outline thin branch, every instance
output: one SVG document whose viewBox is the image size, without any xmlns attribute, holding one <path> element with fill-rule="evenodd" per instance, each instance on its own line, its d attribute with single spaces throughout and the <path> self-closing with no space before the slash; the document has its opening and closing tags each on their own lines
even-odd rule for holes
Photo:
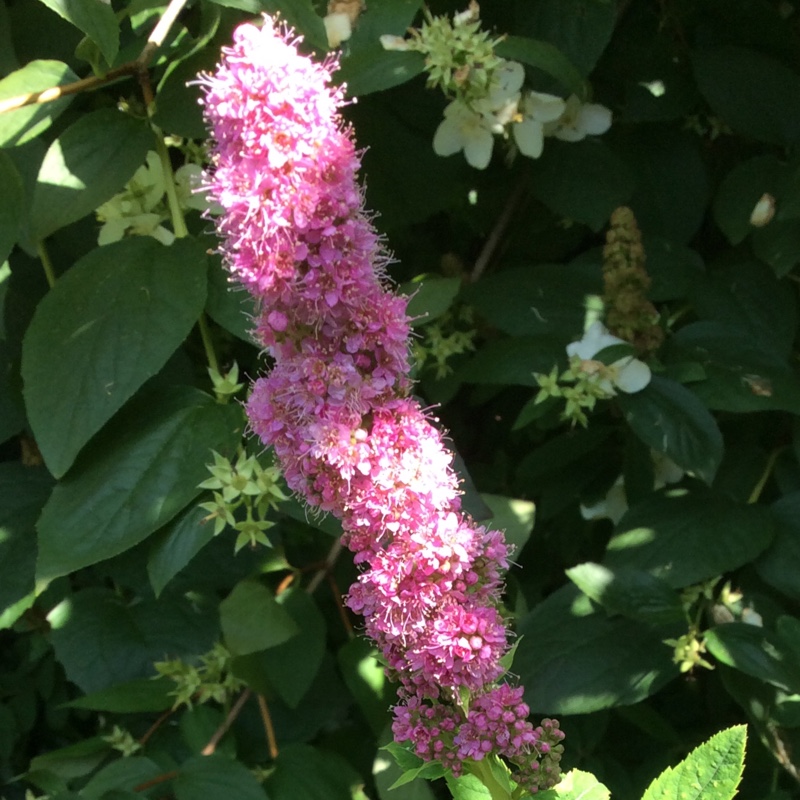
<svg viewBox="0 0 800 800">
<path fill-rule="evenodd" d="M 168 7 L 150 35 L 141 53 L 136 59 L 111 70 L 103 76 L 91 76 L 71 83 L 13 97 L 0 101 L 0 114 L 18 109 L 30 105 L 50 103 L 63 97 L 98 88 L 121 78 L 140 74 L 146 70 L 155 53 L 165 39 L 170 28 L 188 0 L 171 0 Z"/>
<path fill-rule="evenodd" d="M 226 718 L 220 726 L 214 733 L 208 743 L 200 753 L 205 756 L 213 754 L 219 742 L 227 732 L 240 713 L 246 702 L 252 693 L 251 689 L 247 688 L 241 694 L 229 712 Z"/>
<path fill-rule="evenodd" d="M 175 712 L 176 708 L 172 708 L 160 714 L 161 715 L 151 726 L 138 740 L 139 745 L 144 746 L 147 742 L 167 719 Z"/>
<path fill-rule="evenodd" d="M 335 563 L 342 548 L 341 541 L 337 538 L 330 550 L 326 558 L 323 566 L 313 577 L 306 588 L 307 594 L 312 594 L 317 589 L 319 585 L 332 568 Z"/>
<path fill-rule="evenodd" d="M 257 696 L 258 703 L 265 732 L 270 758 L 274 761 L 278 756 L 279 752 L 274 728 L 264 695 L 259 693 Z"/>
<path fill-rule="evenodd" d="M 179 774 L 178 769 L 159 775 L 134 787 L 133 792 L 142 792 L 154 786 L 176 778 Z"/>
</svg>

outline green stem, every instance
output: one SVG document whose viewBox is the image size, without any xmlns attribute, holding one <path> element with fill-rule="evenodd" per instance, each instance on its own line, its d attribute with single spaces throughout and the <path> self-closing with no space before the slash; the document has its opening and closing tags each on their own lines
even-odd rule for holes
<svg viewBox="0 0 800 800">
<path fill-rule="evenodd" d="M 777 458 L 783 450 L 783 446 L 773 450 L 768 457 L 767 463 L 763 472 L 751 493 L 748 499 L 748 503 L 752 504 L 757 502 L 766 484 L 774 469 Z"/>
<path fill-rule="evenodd" d="M 52 288 L 55 284 L 56 278 L 52 262 L 49 256 L 49 254 L 43 241 L 37 242 L 37 252 L 42 263 L 43 268 L 49 287 Z"/>
</svg>

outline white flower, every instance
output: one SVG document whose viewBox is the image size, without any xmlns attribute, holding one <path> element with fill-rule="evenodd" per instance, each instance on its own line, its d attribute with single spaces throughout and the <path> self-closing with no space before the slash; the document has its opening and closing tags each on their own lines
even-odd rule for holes
<svg viewBox="0 0 800 800">
<path fill-rule="evenodd" d="M 535 92 L 529 92 L 524 95 L 519 105 L 521 120 L 514 123 L 512 127 L 514 138 L 519 149 L 522 154 L 531 158 L 538 158 L 541 154 L 543 149 L 545 124 L 559 120 L 565 109 L 565 103 L 563 99 L 553 95 Z"/>
<path fill-rule="evenodd" d="M 449 156 L 463 150 L 469 164 L 478 169 L 486 169 L 491 158 L 494 140 L 493 126 L 497 124 L 492 119 L 477 112 L 461 101 L 455 100 L 446 107 L 443 120 L 438 127 L 433 140 L 433 149 L 439 156 Z"/>
<path fill-rule="evenodd" d="M 352 27 L 350 15 L 345 12 L 328 13 L 323 19 L 324 25 L 328 42 L 329 48 L 337 48 L 343 42 L 348 40 L 352 34 Z"/>
<path fill-rule="evenodd" d="M 569 142 L 576 142 L 582 140 L 588 135 L 600 135 L 604 133 L 611 127 L 612 115 L 610 110 L 601 104 L 582 104 L 576 95 L 572 95 L 567 99 L 565 109 L 559 118 L 545 126 L 545 134 Z"/>
<path fill-rule="evenodd" d="M 521 94 L 520 90 L 524 81 L 524 69 L 520 63 L 511 61 L 503 61 L 493 73 L 489 84 L 487 97 L 478 101 L 474 104 L 477 111 L 485 116 L 493 119 L 497 125 L 493 128 L 497 133 L 502 133 L 504 127 L 516 117 Z"/>
<path fill-rule="evenodd" d="M 775 196 L 765 192 L 757 202 L 752 211 L 749 220 L 750 224 L 755 227 L 764 227 L 771 221 L 774 216 L 776 208 Z"/>
<path fill-rule="evenodd" d="M 645 388 L 651 379 L 651 372 L 648 365 L 632 356 L 626 356 L 607 366 L 595 358 L 601 351 L 611 346 L 628 344 L 624 340 L 612 335 L 600 321 L 595 321 L 585 332 L 581 340 L 572 343 L 567 346 L 567 354 L 571 357 L 576 356 L 582 361 L 581 368 L 584 373 L 593 377 L 596 384 L 607 397 L 615 397 L 617 389 L 625 393 L 635 393 Z"/>
<path fill-rule="evenodd" d="M 378 37 L 383 48 L 388 51 L 407 51 L 411 49 L 410 44 L 405 38 L 395 35 L 385 34 Z"/>
</svg>

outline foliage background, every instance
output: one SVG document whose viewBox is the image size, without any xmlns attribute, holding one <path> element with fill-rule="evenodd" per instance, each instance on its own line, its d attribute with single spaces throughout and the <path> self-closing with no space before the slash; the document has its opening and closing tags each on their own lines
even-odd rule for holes
<svg viewBox="0 0 800 800">
<path fill-rule="evenodd" d="M 746 721 L 751 732 L 741 797 L 759 800 L 799 797 L 797 752 L 800 745 L 800 383 L 797 372 L 797 266 L 800 261 L 800 10 L 784 0 L 521 0 L 483 4 L 484 26 L 512 36 L 500 50 L 527 63 L 529 85 L 565 96 L 577 89 L 614 110 L 613 128 L 604 136 L 572 144 L 549 140 L 539 161 L 507 160 L 499 143 L 487 171 L 435 156 L 430 145 L 446 99 L 425 88 L 418 54 L 383 52 L 376 38 L 419 21 L 417 0 L 372 0 L 343 52 L 340 75 L 358 101 L 345 109 L 363 148 L 368 204 L 397 259 L 391 275 L 412 297 L 419 348 L 430 350 L 434 330 L 473 329 L 475 349 L 452 357 L 448 375 L 420 365 L 418 393 L 434 405 L 458 452 L 469 510 L 504 527 L 519 549 L 506 600 L 521 640 L 514 663 L 534 714 L 558 716 L 567 735 L 565 765 L 594 772 L 618 798 L 636 798 L 662 769 L 721 728 Z M 254 375 L 266 367 L 247 335 L 247 299 L 228 289 L 209 222 L 191 209 L 171 246 L 137 235 L 98 248 L 96 208 L 120 192 L 165 135 L 183 139 L 167 156 L 178 169 L 205 138 L 193 76 L 213 67 L 236 22 L 279 9 L 319 56 L 327 50 L 320 9 L 303 0 L 201 0 L 188 4 L 137 79 L 129 67 L 98 88 L 0 115 L 0 297 L 2 312 L 0 357 L 0 780 L 7 800 L 32 792 L 62 800 L 136 797 L 425 800 L 447 791 L 418 781 L 387 791 L 398 772 L 384 750 L 393 691 L 338 602 L 356 574 L 346 554 L 333 560 L 336 524 L 311 518 L 293 501 L 280 503 L 267 533 L 271 545 L 234 549 L 236 534 L 203 522 L 212 449 L 233 460 L 246 428 L 239 403 L 216 401 L 207 366 Z M 558 403 L 531 404 L 539 388 L 533 373 L 566 366 L 565 346 L 582 332 L 588 296 L 602 295 L 602 238 L 612 210 L 630 205 L 642 231 L 651 288 L 667 338 L 650 362 L 656 378 L 645 390 L 598 406 L 585 430 L 561 422 Z M 0 101 L 117 69 L 139 57 L 166 5 L 154 0 L 124 2 L 4 0 L 0 7 Z M 630 510 L 617 522 L 583 520 L 578 507 L 602 498 L 622 473 Z M 654 492 L 651 447 L 689 472 L 677 486 Z M 680 672 L 667 641 L 682 638 L 713 666 Z M 175 661 L 193 703 L 174 709 L 176 682 L 157 675 L 153 663 Z M 765 225 L 751 225 L 751 211 L 766 193 L 774 200 L 775 216 Z M 218 641 L 229 649 L 220 674 L 200 660 Z M 462 10 L 454 3 L 431 3 L 434 14 Z M 249 440 L 246 448 L 268 465 L 270 456 Z"/>
</svg>

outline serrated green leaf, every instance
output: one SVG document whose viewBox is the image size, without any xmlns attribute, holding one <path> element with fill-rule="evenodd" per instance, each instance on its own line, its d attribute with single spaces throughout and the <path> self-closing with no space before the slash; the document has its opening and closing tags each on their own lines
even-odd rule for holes
<svg viewBox="0 0 800 800">
<path fill-rule="evenodd" d="M 536 795 L 544 800 L 551 800 L 550 792 L 553 800 L 608 800 L 611 796 L 609 789 L 603 784 L 599 782 L 593 774 L 577 769 L 573 769 L 563 777 L 559 784 L 552 789 Z"/>
<path fill-rule="evenodd" d="M 606 608 L 608 612 L 655 625 L 682 621 L 685 617 L 680 597 L 667 583 L 644 571 L 624 568 L 612 569 L 600 564 L 586 562 L 566 570 L 567 577 L 585 594 L 593 600 Z"/>
<path fill-rule="evenodd" d="M 196 485 L 208 474 L 205 465 L 211 450 L 231 455 L 241 438 L 242 424 L 239 408 L 216 404 L 209 396 L 195 389 L 177 387 L 173 390 L 148 392 L 135 399 L 87 449 L 70 475 L 55 488 L 39 520 L 39 554 L 36 577 L 45 582 L 124 552 L 164 525 L 201 492 Z"/>
<path fill-rule="evenodd" d="M 266 794 L 252 772 L 239 762 L 218 754 L 207 756 L 194 756 L 180 765 L 177 775 L 171 783 L 177 800 L 232 800 L 266 800 Z"/>
<path fill-rule="evenodd" d="M 0 114 L 0 148 L 20 145 L 34 138 L 49 127 L 52 123 L 66 108 L 72 100 L 74 96 L 68 95 L 51 102 L 33 104 Z M 14 97 L 42 92 L 48 89 L 79 80 L 73 71 L 63 62 L 52 60 L 34 60 L 0 80 L 0 100 L 6 100 Z"/>
<path fill-rule="evenodd" d="M 723 456 L 723 439 L 715 420 L 699 399 L 689 390 L 672 380 L 654 375 L 649 384 L 640 392 L 619 395 L 617 401 L 623 412 L 626 421 L 637 436 L 647 445 L 656 451 L 663 454 L 684 470 L 692 472 L 708 484 L 712 482 Z"/>
<path fill-rule="evenodd" d="M 153 536 L 147 563 L 148 576 L 155 595 L 159 596 L 165 587 L 214 536 L 214 522 L 204 522 L 207 515 L 206 510 L 197 506 L 191 506 L 163 530 Z"/>
<path fill-rule="evenodd" d="M 716 113 L 736 132 L 760 141 L 787 146 L 800 138 L 800 76 L 773 58 L 752 49 L 730 45 L 695 50 L 692 56 L 693 67 L 700 90 Z"/>
<path fill-rule="evenodd" d="M 80 591 L 64 600 L 49 613 L 48 620 L 52 627 L 50 635 L 57 659 L 62 664 L 68 678 L 86 693 L 93 693 L 136 678 L 153 676 L 153 662 L 194 655 L 207 651 L 218 634 L 216 615 L 205 611 L 201 613 L 186 599 L 172 597 L 169 602 L 146 600 L 130 605 L 109 589 L 91 587 Z"/>
<path fill-rule="evenodd" d="M 112 65 L 119 49 L 119 26 L 114 10 L 111 5 L 103 0 L 39 0 L 42 2 L 89 37 L 97 44 L 108 64 Z"/>
<path fill-rule="evenodd" d="M 202 311 L 206 295 L 205 255 L 201 247 L 192 239 L 182 239 L 167 247 L 149 237 L 136 237 L 90 251 L 66 273 L 40 303 L 24 339 L 22 372 L 28 415 L 40 449 L 50 470 L 59 478 L 67 471 L 84 445 L 113 416 L 144 382 L 158 371 L 187 336 Z"/>
<path fill-rule="evenodd" d="M 775 526 L 767 509 L 758 506 L 737 504 L 725 495 L 703 490 L 689 492 L 685 490 L 672 490 L 646 498 L 628 511 L 617 524 L 617 532 L 609 542 L 603 564 L 613 569 L 626 567 L 649 572 L 661 578 L 675 589 L 704 581 L 747 564 L 765 550 L 774 535 Z"/>
<path fill-rule="evenodd" d="M 233 656 L 244 655 L 280 645 L 299 633 L 298 626 L 292 617 L 275 599 L 271 591 L 260 583 L 252 580 L 245 580 L 237 584 L 227 598 L 220 603 L 220 616 L 222 629 L 226 645 Z"/>
<path fill-rule="evenodd" d="M 454 800 L 499 800 L 499 798 L 495 798 L 490 791 L 477 776 L 470 774 L 463 774 L 457 778 L 450 775 L 446 776 L 446 782 Z"/>
<path fill-rule="evenodd" d="M 174 698 L 168 693 L 175 688 L 174 682 L 166 678 L 140 678 L 106 688 L 80 697 L 63 704 L 67 708 L 76 708 L 117 713 L 156 712 L 168 710 L 174 704 Z"/>
<path fill-rule="evenodd" d="M 50 145 L 40 168 L 31 208 L 31 232 L 34 239 L 41 240 L 59 229 L 84 217 L 121 190 L 138 168 L 144 163 L 147 153 L 154 145 L 153 133 L 145 123 L 112 109 L 102 109 L 81 116 Z"/>
<path fill-rule="evenodd" d="M 641 800 L 672 800 L 679 797 L 683 800 L 729 800 L 735 795 L 743 771 L 746 740 L 746 726 L 739 725 L 720 732 L 694 750 L 677 767 L 669 768 L 651 783 Z"/>
<path fill-rule="evenodd" d="M 517 632 L 523 637 L 516 654 L 513 668 L 526 688 L 525 699 L 532 711 L 553 714 L 579 714 L 638 702 L 656 691 L 677 674 L 677 668 L 670 663 L 669 652 L 662 642 L 670 629 L 656 629 L 639 622 L 619 617 L 611 618 L 603 611 L 599 611 L 574 586 L 568 585 L 556 591 L 518 622 Z"/>
</svg>

